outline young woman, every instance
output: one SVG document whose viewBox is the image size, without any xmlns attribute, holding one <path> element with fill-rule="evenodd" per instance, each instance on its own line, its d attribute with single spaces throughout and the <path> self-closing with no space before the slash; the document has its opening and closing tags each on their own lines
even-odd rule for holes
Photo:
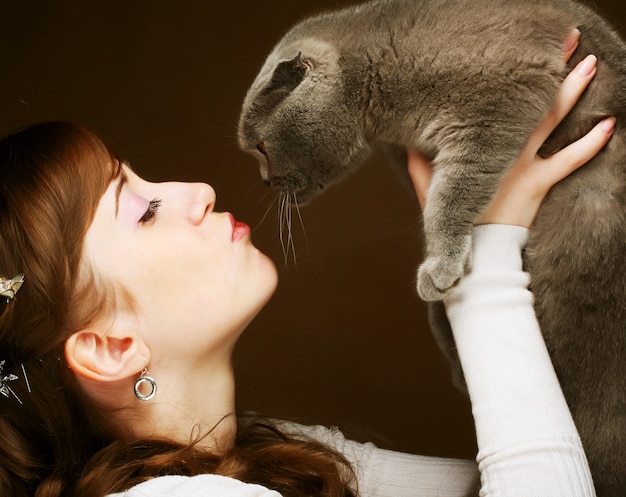
<svg viewBox="0 0 626 497">
<path fill-rule="evenodd" d="M 520 254 L 528 228 L 548 188 L 596 154 L 609 139 L 614 121 L 607 118 L 583 138 L 547 161 L 536 158 L 536 150 L 594 77 L 594 60 L 591 56 L 566 78 L 554 109 L 538 129 L 475 229 L 472 270 L 446 299 L 472 401 L 479 443 L 478 466 L 468 461 L 446 460 L 395 453 L 345 440 L 337 430 L 236 417 L 231 356 L 238 337 L 274 292 L 277 277 L 273 263 L 251 244 L 248 227 L 228 213 L 214 212 L 215 192 L 206 184 L 152 183 L 142 180 L 92 133 L 67 123 L 50 123 L 27 128 L 0 141 L 0 275 L 0 307 L 0 492 L 13 496 L 153 496 L 460 496 L 472 493 L 479 472 L 484 496 L 588 496 L 594 493 L 585 456 L 534 319 L 527 275 L 522 272 Z M 418 155 L 410 154 L 409 167 L 420 201 L 425 203 L 430 169 Z"/>
</svg>

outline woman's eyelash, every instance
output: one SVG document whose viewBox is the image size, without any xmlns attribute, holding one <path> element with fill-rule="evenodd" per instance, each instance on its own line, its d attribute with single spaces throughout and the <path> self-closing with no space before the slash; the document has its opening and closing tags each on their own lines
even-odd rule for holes
<svg viewBox="0 0 626 497">
<path fill-rule="evenodd" d="M 154 199 L 149 202 L 148 208 L 139 220 L 140 223 L 145 223 L 151 221 L 155 216 L 162 203 L 161 199 Z"/>
</svg>

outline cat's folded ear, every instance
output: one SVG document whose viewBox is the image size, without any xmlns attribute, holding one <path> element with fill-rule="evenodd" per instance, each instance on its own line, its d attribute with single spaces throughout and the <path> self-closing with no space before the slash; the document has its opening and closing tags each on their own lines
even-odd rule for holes
<svg viewBox="0 0 626 497">
<path fill-rule="evenodd" d="M 292 59 L 280 61 L 275 68 L 269 83 L 266 89 L 267 92 L 273 92 L 277 91 L 284 92 L 285 94 L 289 93 L 297 87 L 303 80 L 308 70 L 311 66 L 309 62 L 304 59 L 300 51 Z"/>
</svg>

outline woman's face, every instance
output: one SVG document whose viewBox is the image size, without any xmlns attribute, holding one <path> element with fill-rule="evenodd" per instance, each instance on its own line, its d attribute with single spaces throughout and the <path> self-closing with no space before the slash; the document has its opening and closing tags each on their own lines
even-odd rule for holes
<svg viewBox="0 0 626 497">
<path fill-rule="evenodd" d="M 138 327 L 151 351 L 151 363 L 178 357 L 182 354 L 186 361 L 205 360 L 212 354 L 230 353 L 240 333 L 267 301 L 276 287 L 277 277 L 274 264 L 251 244 L 249 227 L 236 221 L 231 214 L 214 212 L 216 194 L 209 185 L 201 183 L 153 183 L 145 181 L 124 165 L 122 175 L 111 183 L 98 205 L 94 220 L 86 235 L 84 257 L 97 274 L 125 289 L 136 303 L 136 321 L 132 326 Z"/>
</svg>

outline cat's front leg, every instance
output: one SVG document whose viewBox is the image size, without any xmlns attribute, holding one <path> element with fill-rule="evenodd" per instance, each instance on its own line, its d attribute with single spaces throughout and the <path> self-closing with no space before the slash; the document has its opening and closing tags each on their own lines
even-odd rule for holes
<svg viewBox="0 0 626 497">
<path fill-rule="evenodd" d="M 417 276 L 417 289 L 421 298 L 427 301 L 441 300 L 445 294 L 464 275 L 471 248 L 471 237 L 472 223 L 477 216 L 487 205 L 497 186 L 506 166 L 499 170 L 493 170 L 488 164 L 508 164 L 510 160 L 501 156 L 495 162 L 492 157 L 472 163 L 467 157 L 478 157 L 482 154 L 467 153 L 455 160 L 448 156 L 449 162 L 437 164 L 428 193 L 428 199 L 424 212 L 424 225 L 426 244 L 426 258 L 419 268 Z"/>
<path fill-rule="evenodd" d="M 471 234 L 466 234 L 464 229 L 462 233 L 454 234 L 445 229 L 444 234 L 438 236 L 443 237 L 440 243 L 428 244 L 432 247 L 437 245 L 438 249 L 429 249 L 429 254 L 418 269 L 417 282 L 417 288 L 419 296 L 426 301 L 434 301 L 441 300 L 445 294 L 460 278 L 464 273 L 466 261 L 468 260 L 471 246 Z"/>
</svg>

